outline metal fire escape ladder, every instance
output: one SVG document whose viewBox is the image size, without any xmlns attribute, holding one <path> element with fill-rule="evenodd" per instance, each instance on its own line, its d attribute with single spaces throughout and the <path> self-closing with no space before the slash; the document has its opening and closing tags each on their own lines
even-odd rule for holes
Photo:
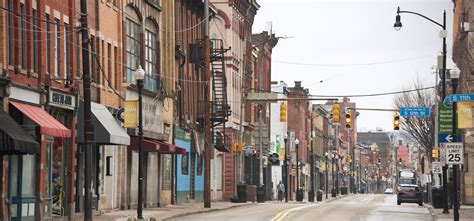
<svg viewBox="0 0 474 221">
<path fill-rule="evenodd" d="M 213 138 L 214 147 L 221 152 L 230 152 L 231 148 L 230 140 L 225 131 L 225 124 L 228 120 L 231 113 L 227 98 L 227 83 L 225 71 L 225 52 L 230 49 L 224 49 L 222 39 L 211 39 L 211 54 L 210 58 L 211 62 L 212 89 L 211 110 L 212 140 Z"/>
</svg>

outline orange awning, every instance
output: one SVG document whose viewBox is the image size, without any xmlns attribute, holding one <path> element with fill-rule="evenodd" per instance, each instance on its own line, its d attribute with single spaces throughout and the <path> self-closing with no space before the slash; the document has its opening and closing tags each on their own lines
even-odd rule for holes
<svg viewBox="0 0 474 221">
<path fill-rule="evenodd" d="M 55 137 L 71 137 L 71 130 L 67 128 L 63 125 L 57 120 L 45 111 L 39 107 L 17 102 L 10 101 L 11 104 L 31 120 L 40 126 L 40 130 L 41 134 L 47 135 Z"/>
</svg>

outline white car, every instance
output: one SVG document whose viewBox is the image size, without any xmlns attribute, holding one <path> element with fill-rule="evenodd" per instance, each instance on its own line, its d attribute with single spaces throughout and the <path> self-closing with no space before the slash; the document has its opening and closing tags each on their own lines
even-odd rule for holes
<svg viewBox="0 0 474 221">
<path fill-rule="evenodd" d="M 394 192 L 392 188 L 388 188 L 383 192 L 386 194 L 393 194 L 393 192 Z"/>
</svg>

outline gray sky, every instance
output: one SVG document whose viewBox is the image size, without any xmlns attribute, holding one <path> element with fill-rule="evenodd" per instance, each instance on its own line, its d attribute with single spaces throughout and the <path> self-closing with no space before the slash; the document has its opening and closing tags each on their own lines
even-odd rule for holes
<svg viewBox="0 0 474 221">
<path fill-rule="evenodd" d="M 403 10 L 413 11 L 424 15 L 442 24 L 443 9 L 447 11 L 448 49 L 448 68 L 452 67 L 451 51 L 453 3 L 449 0 L 287 0 L 257 0 L 261 7 L 257 13 L 253 28 L 255 34 L 267 29 L 267 22 L 272 22 L 272 32 L 279 36 L 295 36 L 289 39 L 281 39 L 274 49 L 272 57 L 272 80 L 277 81 L 283 80 L 293 87 L 296 80 L 301 80 L 304 87 L 309 88 L 312 95 L 348 95 L 380 93 L 412 89 L 413 82 L 418 78 L 425 82 L 425 86 L 434 86 L 435 76 L 432 68 L 436 63 L 436 56 L 442 52 L 442 40 L 439 36 L 440 27 L 418 16 L 409 14 L 401 14 L 402 28 L 399 32 L 393 28 L 398 5 Z M 393 112 L 359 111 L 358 124 L 358 131 L 374 130 L 378 127 L 391 131 Z M 351 98 L 360 108 L 393 108 L 393 95 L 372 97 Z M 384 64 L 347 66 L 353 64 L 380 63 Z M 303 63 L 308 65 L 296 65 L 290 63 Z"/>
</svg>

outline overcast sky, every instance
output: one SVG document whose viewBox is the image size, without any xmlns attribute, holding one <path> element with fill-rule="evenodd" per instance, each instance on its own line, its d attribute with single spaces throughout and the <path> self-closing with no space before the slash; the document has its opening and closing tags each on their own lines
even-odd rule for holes
<svg viewBox="0 0 474 221">
<path fill-rule="evenodd" d="M 312 95 L 352 95 L 390 92 L 413 88 L 413 83 L 418 77 L 428 86 L 433 86 L 435 82 L 435 75 L 432 67 L 436 65 L 436 57 L 442 52 L 442 40 L 439 36 L 440 27 L 421 17 L 410 14 L 401 14 L 402 28 L 399 32 L 393 28 L 398 5 L 403 10 L 412 11 L 422 14 L 440 23 L 443 22 L 443 10 L 447 11 L 448 49 L 448 69 L 452 66 L 451 52 L 453 3 L 449 0 L 292 0 L 257 0 L 261 7 L 257 13 L 253 28 L 255 34 L 269 29 L 268 22 L 272 23 L 272 31 L 277 36 L 289 36 L 295 38 L 281 39 L 272 52 L 272 81 L 286 81 L 290 87 L 294 87 L 294 81 L 301 80 L 304 87 L 309 88 Z M 359 111 L 358 124 L 358 131 L 374 130 L 380 128 L 389 131 L 393 130 L 392 122 L 393 112 Z M 361 108 L 394 108 L 393 95 L 385 96 L 350 98 Z"/>
</svg>

